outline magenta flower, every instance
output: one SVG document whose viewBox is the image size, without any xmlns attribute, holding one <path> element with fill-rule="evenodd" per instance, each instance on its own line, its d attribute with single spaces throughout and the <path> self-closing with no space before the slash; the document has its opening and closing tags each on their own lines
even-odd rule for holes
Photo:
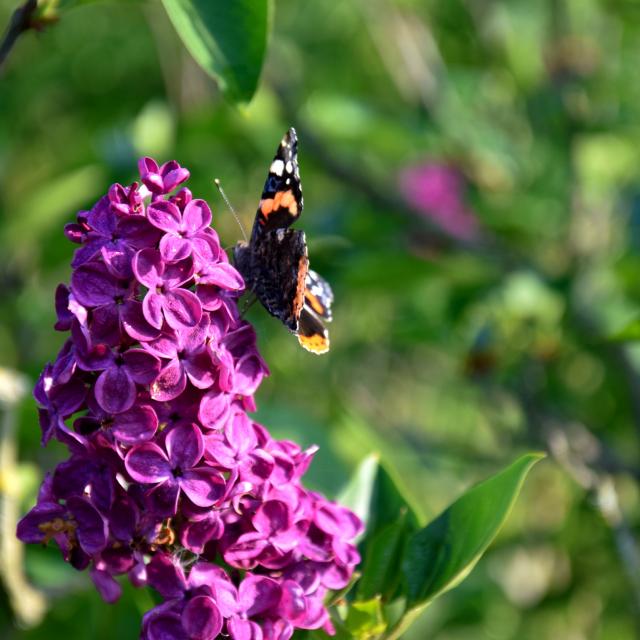
<svg viewBox="0 0 640 640">
<path fill-rule="evenodd" d="M 200 302 L 195 294 L 182 286 L 193 278 L 194 272 L 194 266 L 192 258 L 188 258 L 179 262 L 171 264 L 165 264 L 158 249 L 147 248 L 140 251 L 134 256 L 132 265 L 135 276 L 140 283 L 149 289 L 143 301 L 143 311 L 145 319 L 155 328 L 162 329 L 163 317 L 170 326 L 175 329 L 180 329 L 197 325 L 202 316 L 202 310 Z"/>
<path fill-rule="evenodd" d="M 206 345 L 209 326 L 209 316 L 204 314 L 198 325 L 192 328 L 181 331 L 167 331 L 158 338 L 146 344 L 146 350 L 167 361 L 155 381 L 151 390 L 152 396 L 155 400 L 166 401 L 174 399 L 184 391 L 189 380 L 195 388 L 204 389 L 211 387 L 214 381 L 213 363 Z"/>
<path fill-rule="evenodd" d="M 317 448 L 302 449 L 293 442 L 277 441 L 247 414 L 255 409 L 254 395 L 268 369 L 257 348 L 255 330 L 241 318 L 237 302 L 245 284 L 220 247 L 208 205 L 184 187 L 172 193 L 190 174 L 173 160 L 160 166 L 148 157 L 140 161 L 141 183 L 110 186 L 108 194 L 64 229 L 68 238 L 79 245 L 74 256 L 70 286 L 60 285 L 56 292 L 56 330 L 69 333 L 53 364 L 46 365 L 34 390 L 44 445 L 54 437 L 68 448 L 69 454 L 43 481 L 36 505 L 21 520 L 16 534 L 24 542 L 57 544 L 65 560 L 78 570 L 87 570 L 104 601 L 115 602 L 122 592 L 117 576 L 126 576 L 135 587 L 152 586 L 165 601 L 143 615 L 141 640 L 289 640 L 296 629 L 332 629 L 325 603 L 328 590 L 347 586 L 360 557 L 353 542 L 362 526 L 352 513 L 303 488 L 302 480 Z"/>
<path fill-rule="evenodd" d="M 159 247 L 162 258 L 167 262 L 175 262 L 185 259 L 194 253 L 203 261 L 216 261 L 220 249 L 215 239 L 205 233 L 211 222 L 212 216 L 210 208 L 204 200 L 189 200 L 182 211 L 174 202 L 159 200 L 151 205 L 147 211 L 148 220 L 156 227 L 165 233 L 160 242 Z"/>
<path fill-rule="evenodd" d="M 176 514 L 180 493 L 184 493 L 195 505 L 203 507 L 213 506 L 224 494 L 226 486 L 224 478 L 220 473 L 206 465 L 197 466 L 201 460 L 204 452 L 204 441 L 201 431 L 195 424 L 178 426 L 171 430 L 166 439 L 166 452 L 155 443 L 147 443 L 136 446 L 129 451 L 125 459 L 125 466 L 131 477 L 137 482 L 156 485 L 151 493 L 155 505 L 167 515 Z"/>
<path fill-rule="evenodd" d="M 478 220 L 474 211 L 469 208 L 465 201 L 465 184 L 461 173 L 451 166 L 435 162 L 428 162 L 423 164 L 403 170 L 399 178 L 400 190 L 407 202 L 417 211 L 430 218 L 445 230 L 454 236 L 464 240 L 472 240 L 478 236 L 480 230 Z"/>
</svg>

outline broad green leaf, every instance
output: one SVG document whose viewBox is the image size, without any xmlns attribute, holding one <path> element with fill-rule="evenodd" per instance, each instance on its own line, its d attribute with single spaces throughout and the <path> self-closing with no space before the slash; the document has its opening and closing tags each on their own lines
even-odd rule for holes
<svg viewBox="0 0 640 640">
<path fill-rule="evenodd" d="M 373 598 L 366 601 L 359 601 L 351 604 L 345 622 L 345 627 L 353 636 L 359 640 L 369 640 L 375 638 L 386 630 L 387 625 L 384 619 L 381 603 L 379 598 Z"/>
<path fill-rule="evenodd" d="M 417 530 L 420 525 L 416 512 L 407 499 L 391 474 L 380 461 L 378 455 L 370 455 L 359 466 L 354 475 L 337 500 L 354 511 L 366 526 L 366 539 L 370 539 L 378 530 L 401 517 L 404 517 L 407 528 L 411 530 Z"/>
<path fill-rule="evenodd" d="M 402 557 L 407 538 L 409 533 L 404 516 L 395 520 L 375 533 L 369 541 L 366 547 L 366 554 L 361 567 L 362 575 L 357 585 L 357 592 L 358 598 L 366 600 L 379 595 L 386 601 L 390 600 L 396 591 L 400 581 Z"/>
<path fill-rule="evenodd" d="M 408 544 L 403 563 L 403 571 L 407 586 L 407 610 L 419 608 L 454 586 L 466 577 L 496 535 L 506 519 L 519 492 L 526 475 L 531 468 L 545 454 L 531 453 L 523 456 L 501 472 L 469 490 L 426 527 L 414 534 Z"/>
<path fill-rule="evenodd" d="M 199 65 L 210 75 L 218 81 L 223 91 L 234 101 L 248 102 L 256 91 L 268 40 L 271 18 L 271 0 L 162 0 L 169 17 L 185 46 Z"/>
</svg>

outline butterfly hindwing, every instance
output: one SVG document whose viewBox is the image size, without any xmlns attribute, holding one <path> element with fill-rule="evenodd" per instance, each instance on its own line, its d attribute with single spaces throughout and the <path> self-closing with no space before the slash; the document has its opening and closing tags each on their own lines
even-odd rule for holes
<svg viewBox="0 0 640 640">
<path fill-rule="evenodd" d="M 328 282 L 313 270 L 309 270 L 306 277 L 305 304 L 318 316 L 322 319 L 329 322 L 332 320 L 331 308 L 334 297 L 330 286 Z"/>
<path fill-rule="evenodd" d="M 300 345 L 307 350 L 316 354 L 322 354 L 328 352 L 330 344 L 328 332 L 322 321 L 305 305 L 302 310 L 299 319 L 299 325 L 297 335 Z"/>
</svg>

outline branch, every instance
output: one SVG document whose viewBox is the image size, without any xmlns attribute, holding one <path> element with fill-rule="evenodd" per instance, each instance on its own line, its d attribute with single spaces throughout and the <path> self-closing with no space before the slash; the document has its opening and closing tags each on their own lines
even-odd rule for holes
<svg viewBox="0 0 640 640">
<path fill-rule="evenodd" d="M 21 34 L 33 27 L 31 19 L 38 5 L 38 0 L 27 0 L 15 10 L 0 43 L 0 67 L 1 69 L 7 57 Z"/>
</svg>

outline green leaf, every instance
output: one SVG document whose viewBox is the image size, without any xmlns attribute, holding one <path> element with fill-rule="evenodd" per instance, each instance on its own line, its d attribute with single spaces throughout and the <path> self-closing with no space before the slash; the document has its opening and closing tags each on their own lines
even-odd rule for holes
<svg viewBox="0 0 640 640">
<path fill-rule="evenodd" d="M 383 615 L 381 603 L 379 598 L 374 598 L 366 601 L 360 601 L 352 603 L 349 609 L 345 624 L 346 629 L 356 638 L 360 640 L 368 640 L 376 637 L 385 631 L 387 626 Z"/>
<path fill-rule="evenodd" d="M 609 337 L 609 341 L 616 342 L 621 342 L 636 341 L 640 340 L 640 317 L 636 317 L 621 329 Z"/>
<path fill-rule="evenodd" d="M 403 563 L 403 571 L 407 586 L 407 609 L 420 608 L 464 579 L 468 574 L 496 535 L 506 519 L 519 492 L 526 475 L 531 468 L 545 454 L 533 453 L 523 456 L 506 469 L 469 490 L 426 527 L 414 534 L 408 544 Z"/>
<path fill-rule="evenodd" d="M 392 598 L 400 583 L 402 556 L 409 532 L 406 523 L 406 517 L 402 516 L 397 520 L 380 529 L 371 539 L 366 546 L 366 554 L 361 568 L 362 576 L 357 586 L 358 599 L 369 599 L 379 594 L 386 602 Z"/>
<path fill-rule="evenodd" d="M 182 41 L 195 60 L 208 74 L 217 79 L 223 91 L 234 101 L 248 102 L 256 91 L 268 40 L 271 21 L 272 0 L 166 0 L 162 0 L 169 17 Z"/>
<path fill-rule="evenodd" d="M 364 523 L 366 528 L 366 539 L 370 539 L 382 528 L 402 517 L 410 530 L 417 530 L 420 525 L 418 516 L 393 475 L 380 461 L 378 456 L 374 454 L 367 457 L 359 466 L 349 483 L 338 497 L 338 501 L 354 511 Z"/>
</svg>

